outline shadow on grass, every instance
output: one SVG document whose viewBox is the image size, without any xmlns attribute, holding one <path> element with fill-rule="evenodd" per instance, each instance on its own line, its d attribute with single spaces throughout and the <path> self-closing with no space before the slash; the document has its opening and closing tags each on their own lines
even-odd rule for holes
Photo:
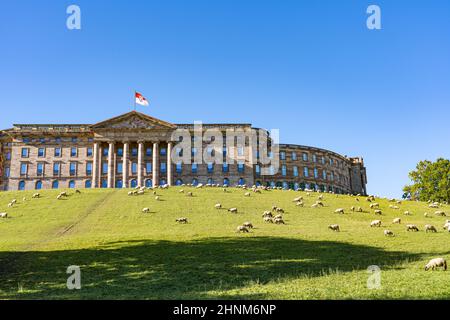
<svg viewBox="0 0 450 320">
<path fill-rule="evenodd" d="M 264 237 L 235 237 L 233 238 L 214 238 L 183 242 L 169 241 L 132 241 L 109 243 L 97 248 L 64 251 L 0 252 L 0 298 L 27 299 L 207 299 L 222 298 L 208 291 L 218 291 L 243 288 L 253 282 L 264 284 L 273 280 L 297 278 L 301 276 L 319 277 L 330 270 L 345 272 L 356 270 L 364 270 L 370 265 L 377 265 L 383 268 L 389 268 L 405 260 L 413 261 L 421 257 L 417 255 L 401 252 L 389 252 L 375 247 L 328 241 L 309 241 L 297 239 Z M 77 265 L 81 267 L 82 290 L 66 290 L 67 275 L 66 270 L 69 265 Z M 227 299 L 265 299 L 264 293 L 249 295 L 227 295 Z M 23 287 L 23 291 L 19 293 L 17 287 Z"/>
</svg>

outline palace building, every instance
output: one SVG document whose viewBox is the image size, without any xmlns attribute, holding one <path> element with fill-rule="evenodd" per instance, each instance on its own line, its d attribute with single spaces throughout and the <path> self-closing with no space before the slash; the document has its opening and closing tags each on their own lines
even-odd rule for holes
<svg viewBox="0 0 450 320">
<path fill-rule="evenodd" d="M 129 188 L 140 186 L 196 184 L 245 185 L 264 185 L 295 189 L 314 189 L 339 193 L 367 194 L 366 189 L 367 179 L 363 158 L 349 158 L 330 151 L 319 148 L 288 144 L 279 144 L 277 152 L 269 155 L 277 160 L 277 168 L 270 175 L 262 174 L 262 169 L 265 165 L 259 162 L 260 150 L 256 140 L 246 139 L 242 147 L 230 146 L 224 143 L 220 151 L 216 149 L 207 152 L 219 153 L 221 163 L 196 161 L 198 153 L 210 148 L 203 138 L 198 149 L 199 141 L 195 142 L 195 124 L 172 124 L 135 111 L 132 111 L 117 117 L 94 124 L 15 124 L 12 128 L 0 131 L 0 190 L 30 190 L 68 188 Z M 173 162 L 173 152 L 182 153 L 177 146 L 180 141 L 174 133 L 179 131 L 191 133 L 193 145 L 188 152 L 189 162 Z M 203 132 L 213 129 L 226 135 L 229 130 L 239 130 L 249 135 L 254 129 L 251 124 L 203 124 L 202 128 Z M 268 131 L 263 131 L 270 140 Z M 244 156 L 239 159 L 233 155 Z"/>
</svg>

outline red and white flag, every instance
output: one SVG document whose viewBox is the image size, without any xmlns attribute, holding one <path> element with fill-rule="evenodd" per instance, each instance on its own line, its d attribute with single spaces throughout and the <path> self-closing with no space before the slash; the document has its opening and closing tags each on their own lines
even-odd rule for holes
<svg viewBox="0 0 450 320">
<path fill-rule="evenodd" d="M 144 106 L 149 106 L 149 103 L 146 98 L 139 93 L 137 92 L 135 92 L 135 100 L 136 104 L 138 104 Z"/>
</svg>

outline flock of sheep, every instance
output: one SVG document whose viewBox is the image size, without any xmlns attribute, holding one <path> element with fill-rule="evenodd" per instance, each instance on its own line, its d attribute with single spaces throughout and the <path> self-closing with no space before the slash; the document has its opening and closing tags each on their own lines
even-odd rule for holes
<svg viewBox="0 0 450 320">
<path fill-rule="evenodd" d="M 262 215 L 263 222 L 278 225 L 286 225 L 283 216 L 285 210 L 277 206 L 272 206 L 271 210 L 264 211 Z M 168 189 L 170 185 L 165 185 L 154 188 L 150 187 L 137 187 L 133 190 L 128 192 L 128 196 L 137 196 L 146 194 L 147 191 L 152 191 L 156 201 L 160 201 L 160 196 L 157 195 L 156 188 L 163 189 Z M 306 190 L 306 197 L 312 197 L 314 193 L 319 194 L 316 201 L 311 206 L 311 208 L 325 207 L 325 196 L 321 191 Z M 426 265 L 425 270 L 434 270 L 440 266 L 446 271 L 447 265 L 445 258 L 437 258 L 432 260 Z M 235 186 L 245 190 L 244 197 L 251 197 L 251 192 L 260 194 L 265 190 L 279 189 L 280 188 L 262 187 L 254 186 L 250 188 L 243 186 Z M 366 201 L 370 203 L 369 207 L 373 212 L 374 215 L 382 216 L 383 212 L 380 208 L 380 204 L 376 202 L 375 196 L 365 197 Z M 236 227 L 236 233 L 249 233 L 254 227 L 251 222 L 247 221 Z M 208 184 L 204 185 L 200 184 L 194 188 L 222 187 L 224 193 L 228 193 L 228 186 L 212 185 Z M 292 200 L 297 207 L 305 207 L 303 195 Z M 370 222 L 369 226 L 372 228 L 381 228 L 383 224 L 382 220 L 378 219 Z M 424 227 L 425 232 L 437 233 L 438 229 L 433 225 L 427 223 Z M 394 210 L 400 210 L 401 201 L 392 199 L 388 201 L 395 203 L 388 206 Z M 419 232 L 419 227 L 413 224 L 406 224 L 406 231 L 411 232 Z M 444 203 L 433 202 L 429 201 L 428 206 L 433 209 L 440 209 Z M 330 224 L 327 228 L 335 232 L 340 232 L 341 228 L 339 224 Z M 350 206 L 350 212 L 364 212 L 362 206 Z M 184 217 L 177 218 L 175 223 L 188 224 L 188 218 Z M 434 211 L 434 216 L 447 217 L 445 211 L 439 210 Z M 58 201 L 68 197 L 67 192 L 60 192 L 56 198 Z M 383 233 L 387 237 L 395 237 L 394 232 L 386 228 Z M 450 233 L 450 220 L 446 220 L 442 228 Z M 336 208 L 333 213 L 340 214 L 346 214 L 346 208 Z M 194 196 L 192 191 L 185 192 L 184 188 L 178 191 L 184 194 L 189 198 Z M 234 214 L 238 214 L 238 207 L 227 208 L 227 212 Z M 392 220 L 392 224 L 402 224 L 402 219 L 398 217 Z M 18 202 L 14 198 L 8 205 L 10 209 Z M 214 207 L 217 210 L 224 209 L 221 203 L 216 203 Z M 359 204 L 361 195 L 354 196 L 350 195 Z M 42 196 L 38 193 L 34 193 L 31 198 L 38 199 Z M 146 207 L 142 209 L 142 213 L 150 213 L 150 208 Z M 0 218 L 8 218 L 7 212 L 1 212 Z M 404 211 L 404 216 L 411 216 L 412 212 Z M 424 213 L 424 217 L 429 218 L 432 216 L 428 213 Z M 195 187 L 192 185 L 182 185 L 189 187 Z M 78 189 L 74 193 L 81 193 Z M 28 201 L 24 196 L 23 201 Z"/>
</svg>

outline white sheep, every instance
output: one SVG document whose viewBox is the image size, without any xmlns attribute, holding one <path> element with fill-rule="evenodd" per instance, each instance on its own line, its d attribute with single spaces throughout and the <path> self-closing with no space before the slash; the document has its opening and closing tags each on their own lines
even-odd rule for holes
<svg viewBox="0 0 450 320">
<path fill-rule="evenodd" d="M 160 199 L 159 195 L 158 197 L 157 195 L 155 198 L 156 201 L 159 201 Z"/>
<path fill-rule="evenodd" d="M 239 233 L 249 233 L 249 230 L 244 226 L 239 226 L 238 228 L 237 226 L 236 232 Z"/>
<path fill-rule="evenodd" d="M 406 225 L 407 232 L 408 231 L 412 231 L 417 232 L 419 231 L 418 227 L 412 224 L 410 224 Z"/>
<path fill-rule="evenodd" d="M 40 198 L 40 194 L 38 193 L 34 193 L 32 196 L 32 198 Z"/>
<path fill-rule="evenodd" d="M 332 224 L 334 225 L 329 225 L 328 228 L 333 231 L 340 232 L 340 226 L 337 224 Z"/>
<path fill-rule="evenodd" d="M 150 211 L 150 209 L 148 208 L 143 208 L 142 211 L 142 213 L 149 213 Z"/>
<path fill-rule="evenodd" d="M 9 215 L 5 212 L 1 213 L 0 214 L 0 218 L 7 218 L 8 216 Z"/>
<path fill-rule="evenodd" d="M 382 215 L 382 211 L 378 209 L 374 211 L 375 215 Z"/>
<path fill-rule="evenodd" d="M 247 228 L 252 229 L 254 228 L 252 223 L 250 222 L 245 222 L 244 221 L 243 226 Z"/>
<path fill-rule="evenodd" d="M 371 222 L 370 227 L 381 227 L 382 223 L 382 221 L 380 220 L 375 220 Z"/>
<path fill-rule="evenodd" d="M 335 210 L 335 213 L 344 214 L 345 212 L 346 211 L 342 208 L 339 208 Z"/>
<path fill-rule="evenodd" d="M 219 203 L 218 202 L 215 206 L 215 209 L 221 209 L 222 207 L 223 206 Z"/>
<path fill-rule="evenodd" d="M 396 218 L 392 220 L 394 221 L 391 223 L 396 224 L 401 224 L 401 219 L 400 218 Z"/>
<path fill-rule="evenodd" d="M 188 223 L 188 219 L 184 217 L 176 219 L 176 222 L 183 224 L 187 224 Z"/>
<path fill-rule="evenodd" d="M 393 232 L 389 230 L 384 230 L 384 235 L 386 236 L 390 236 L 391 237 L 395 236 Z"/>
<path fill-rule="evenodd" d="M 435 214 L 437 216 L 444 216 L 445 218 L 446 214 L 444 211 L 436 211 Z"/>
<path fill-rule="evenodd" d="M 377 203 L 372 203 L 370 206 L 371 210 L 372 209 L 378 208 L 377 209 L 379 208 L 379 204 Z"/>
<path fill-rule="evenodd" d="M 276 224 L 285 224 L 284 220 L 281 218 L 276 218 L 272 221 Z"/>
<path fill-rule="evenodd" d="M 231 213 L 238 213 L 238 209 L 236 208 L 231 208 L 227 210 Z"/>
<path fill-rule="evenodd" d="M 404 215 L 409 215 L 407 216 L 411 215 L 411 212 L 410 211 L 406 211 L 405 210 Z"/>
<path fill-rule="evenodd" d="M 445 259 L 443 258 L 436 258 L 431 260 L 430 260 L 426 266 L 425 267 L 425 271 L 427 271 L 431 269 L 434 271 L 436 268 L 441 267 L 442 267 L 445 272 L 447 269 L 447 263 Z"/>
<path fill-rule="evenodd" d="M 268 217 L 264 217 L 263 221 L 267 223 L 273 223 L 273 221 L 272 217 L 266 216 Z"/>
<path fill-rule="evenodd" d="M 426 233 L 431 232 L 436 233 L 437 231 L 437 229 L 432 225 L 425 225 L 425 232 L 428 232 Z"/>
<path fill-rule="evenodd" d="M 249 197 L 251 196 L 251 193 L 250 192 L 246 192 L 244 195 L 244 196 Z"/>
</svg>

